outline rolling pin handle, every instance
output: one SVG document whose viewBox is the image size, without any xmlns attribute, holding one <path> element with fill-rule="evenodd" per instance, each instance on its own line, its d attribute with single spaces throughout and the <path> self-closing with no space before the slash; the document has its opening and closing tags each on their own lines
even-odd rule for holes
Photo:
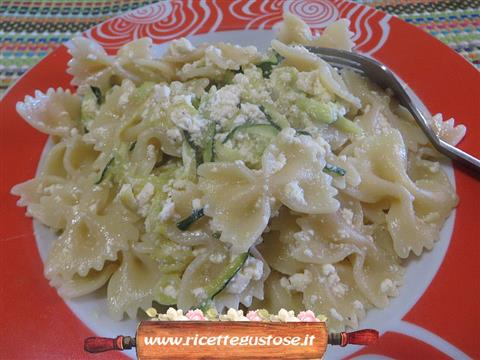
<svg viewBox="0 0 480 360">
<path fill-rule="evenodd" d="M 352 332 L 331 333 L 328 337 L 328 343 L 332 345 L 339 345 L 343 347 L 349 344 L 360 345 L 369 345 L 374 343 L 379 339 L 379 335 L 378 331 L 371 329 L 365 329 Z"/>
<path fill-rule="evenodd" d="M 119 336 L 115 338 L 94 337 L 90 337 L 85 339 L 84 344 L 84 350 L 91 353 L 96 353 L 108 351 L 113 350 L 118 350 L 131 349 L 135 344 L 135 339 L 128 336 Z"/>
</svg>

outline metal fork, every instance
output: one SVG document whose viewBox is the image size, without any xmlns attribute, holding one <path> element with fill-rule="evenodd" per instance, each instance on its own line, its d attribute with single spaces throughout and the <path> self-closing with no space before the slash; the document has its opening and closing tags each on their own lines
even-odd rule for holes
<svg viewBox="0 0 480 360">
<path fill-rule="evenodd" d="M 400 103 L 402 105 L 409 110 L 424 133 L 437 151 L 451 159 L 480 174 L 480 160 L 469 154 L 451 145 L 438 137 L 431 128 L 425 114 L 429 114 L 421 102 L 412 91 L 407 87 L 403 81 L 383 64 L 371 58 L 355 53 L 349 51 L 318 47 L 306 47 L 309 51 L 317 55 L 333 66 L 341 68 L 349 68 L 360 74 L 365 76 L 380 86 L 385 89 L 391 89 Z"/>
</svg>

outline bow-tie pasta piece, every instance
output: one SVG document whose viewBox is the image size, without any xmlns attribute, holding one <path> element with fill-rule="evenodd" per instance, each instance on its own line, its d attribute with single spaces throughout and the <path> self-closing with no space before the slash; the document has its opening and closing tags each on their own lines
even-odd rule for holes
<svg viewBox="0 0 480 360">
<path fill-rule="evenodd" d="M 92 40 L 85 38 L 77 37 L 68 45 L 72 58 L 69 63 L 68 73 L 74 76 L 72 84 L 77 85 L 88 85 L 97 87 L 103 94 L 113 86 L 121 84 L 122 80 L 128 79 L 138 85 L 146 81 L 152 81 L 159 82 L 172 80 L 175 76 L 176 67 L 166 61 L 159 59 L 154 59 L 150 50 L 152 43 L 151 39 L 147 38 L 138 39 L 127 44 L 120 48 L 116 56 L 108 56 L 103 48 Z"/>
<path fill-rule="evenodd" d="M 194 248 L 190 246 L 179 244 L 161 235 L 151 232 L 147 232 L 141 236 L 140 241 L 133 244 L 132 248 L 135 253 L 143 256 L 153 258 L 156 262 L 156 271 L 163 274 L 160 279 L 155 285 L 153 289 L 153 294 L 154 300 L 163 305 L 173 305 L 177 303 L 177 297 L 180 286 L 180 281 L 182 274 L 195 257 L 193 252 Z"/>
<path fill-rule="evenodd" d="M 115 74 L 123 79 L 129 79 L 139 86 L 146 81 L 158 83 L 173 80 L 176 68 L 166 61 L 159 59 L 154 59 L 151 53 L 152 40 L 149 38 L 141 38 L 124 45 L 118 52 L 112 67 Z"/>
<path fill-rule="evenodd" d="M 350 23 L 348 19 L 341 19 L 330 24 L 322 31 L 321 35 L 315 36 L 312 33 L 308 25 L 301 19 L 288 12 L 284 13 L 283 20 L 277 36 L 279 40 L 286 44 L 301 44 L 307 46 L 315 46 L 339 49 L 350 51 L 355 45 L 352 39 L 354 34 L 348 30 Z"/>
<path fill-rule="evenodd" d="M 332 177 L 323 171 L 325 164 L 325 155 L 329 148 L 321 146 L 309 136 L 296 134 L 294 129 L 288 128 L 281 132 L 274 143 L 267 148 L 262 160 L 264 174 L 269 180 L 269 188 L 271 193 L 285 205 L 291 209 L 298 212 L 312 214 L 332 213 L 338 209 L 339 203 L 334 197 L 338 191 L 331 185 Z"/>
<path fill-rule="evenodd" d="M 63 155 L 63 167 L 71 180 L 80 177 L 93 179 L 92 173 L 95 169 L 95 164 L 100 155 L 100 153 L 95 150 L 93 145 L 85 142 L 82 136 L 77 134 L 67 139 L 62 143 L 65 145 L 65 151 Z M 54 166 L 53 161 L 50 165 Z M 47 166 L 45 170 L 49 170 Z"/>
<path fill-rule="evenodd" d="M 285 58 L 285 65 L 291 65 L 302 71 L 307 71 L 318 70 L 323 86 L 328 90 L 351 105 L 354 109 L 358 109 L 362 106 L 360 99 L 351 93 L 340 76 L 332 66 L 300 45 L 295 45 L 289 46 L 277 40 L 273 40 L 271 43 L 272 48 Z"/>
<path fill-rule="evenodd" d="M 67 219 L 67 215 L 71 206 L 77 202 L 75 195 L 74 188 L 71 184 L 63 179 L 52 176 L 41 176 L 16 185 L 12 190 L 12 194 L 20 196 L 20 200 L 16 204 L 27 207 L 27 215 L 39 220 L 43 224 L 57 230 L 62 229 L 66 226 Z"/>
<path fill-rule="evenodd" d="M 185 38 L 179 38 L 181 39 L 176 39 L 171 42 L 166 52 L 162 58 L 167 61 L 174 64 L 180 64 L 191 63 L 195 61 L 199 60 L 203 57 L 205 52 L 205 48 L 208 47 L 208 44 L 202 44 L 197 47 L 191 44 L 189 40 Z"/>
<path fill-rule="evenodd" d="M 14 186 L 11 191 L 14 195 L 21 196 L 16 205 L 27 207 L 26 214 L 39 220 L 44 224 L 55 229 L 61 229 L 65 227 L 66 223 L 66 215 L 69 211 L 69 208 L 78 201 L 74 187 L 68 180 L 68 174 L 63 162 L 66 149 L 66 145 L 63 141 L 54 146 L 47 156 L 40 176 Z"/>
<path fill-rule="evenodd" d="M 201 46 L 193 51 L 190 55 L 185 54 L 177 58 L 168 57 L 174 64 L 180 67 L 176 72 L 176 77 L 183 82 L 187 82 L 195 79 L 199 79 L 203 78 L 219 80 L 223 79 L 227 71 L 228 66 L 227 61 L 222 55 L 221 50 L 211 45 L 204 46 Z M 186 62 L 180 61 L 190 56 L 192 60 Z M 239 66 L 235 63 L 234 68 Z M 197 60 L 193 60 L 193 59 L 199 57 Z"/>
<path fill-rule="evenodd" d="M 115 87 L 105 95 L 104 101 L 97 116 L 89 129 L 90 133 L 86 137 L 96 139 L 96 143 L 105 143 L 107 139 L 113 136 L 119 141 L 133 142 L 141 131 L 136 129 L 142 129 L 146 126 L 143 121 L 152 111 L 152 107 L 156 110 L 155 105 L 162 106 L 166 105 L 168 99 L 156 95 L 159 87 L 149 82 L 137 87 L 131 80 L 124 80 L 120 85 Z M 157 117 L 160 121 L 164 115 L 161 110 L 156 112 Z"/>
<path fill-rule="evenodd" d="M 196 184 L 186 181 L 183 189 L 171 191 L 170 196 L 166 201 L 159 216 L 160 220 L 164 221 L 166 226 L 165 235 L 170 239 L 180 244 L 189 246 L 209 243 L 212 239 L 212 232 L 210 227 L 208 218 L 204 216 L 196 220 L 185 229 L 179 229 L 177 225 L 179 221 L 191 217 L 192 213 L 202 211 L 203 202 L 202 197 L 203 195 Z"/>
<path fill-rule="evenodd" d="M 336 196 L 341 205 L 338 211 L 337 215 L 341 215 L 342 219 L 339 219 L 340 222 L 347 225 L 348 227 L 352 227 L 356 230 L 367 236 L 372 234 L 373 230 L 373 225 L 369 223 L 369 219 L 366 218 L 365 212 L 363 208 L 363 204 L 361 202 L 345 193 L 346 192 L 341 192 Z"/>
<path fill-rule="evenodd" d="M 62 233 L 53 243 L 45 264 L 45 274 L 47 278 L 54 280 L 59 277 L 65 279 L 73 278 L 74 274 L 86 276 L 91 269 L 99 270 L 103 268 L 105 261 L 117 261 L 119 251 L 128 249 L 129 243 L 138 240 L 138 230 L 133 224 L 134 217 L 119 204 L 115 202 L 104 209 L 102 214 L 96 213 L 96 209 L 84 208 L 83 204 L 72 206 L 67 218 L 67 224 Z"/>
<path fill-rule="evenodd" d="M 385 202 L 381 202 L 384 206 L 377 207 L 377 211 L 383 211 L 385 208 L 389 211 L 385 218 L 389 226 L 389 230 L 394 242 L 394 248 L 398 255 L 403 258 L 407 257 L 410 251 L 419 254 L 422 252 L 423 247 L 430 248 L 433 246 L 435 228 L 416 216 L 414 211 L 412 195 L 405 188 L 400 185 L 386 181 L 367 172 L 362 173 L 362 182 L 357 191 L 350 194 L 354 197 L 356 197 L 362 201 L 375 203 L 380 201 L 387 196 L 396 199 Z M 372 198 L 377 200 L 372 202 Z"/>
<path fill-rule="evenodd" d="M 255 299 L 252 306 L 253 309 L 266 309 L 270 314 L 278 313 L 279 310 L 284 309 L 292 310 L 297 313 L 305 309 L 305 308 L 302 302 L 302 293 L 283 285 L 282 282 L 285 283 L 285 275 L 277 271 L 273 270 L 265 281 L 264 288 L 264 300 L 262 301 Z"/>
<path fill-rule="evenodd" d="M 152 169 L 154 165 L 162 160 L 162 151 L 175 157 L 180 155 L 182 136 L 178 129 L 174 132 L 175 137 L 169 135 L 174 127 L 173 123 L 167 119 L 167 110 L 170 105 L 169 95 L 170 91 L 169 87 L 165 85 L 156 85 L 152 83 L 146 83 L 138 87 L 128 80 L 124 80 L 120 86 L 116 86 L 106 95 L 104 103 L 100 107 L 94 120 L 84 122 L 88 132 L 84 137 L 86 142 L 94 144 L 96 150 L 102 152 L 102 158 L 104 163 L 115 157 L 117 162 L 130 156 L 141 172 L 145 173 L 148 169 Z M 142 165 L 138 160 L 144 158 L 148 161 Z M 84 98 L 84 102 L 89 101 Z"/>
<path fill-rule="evenodd" d="M 306 308 L 326 316 L 329 329 L 329 331 L 334 332 L 344 331 L 346 327 L 357 328 L 359 320 L 365 317 L 365 310 L 372 305 L 361 295 L 353 277 L 352 268 L 348 260 L 335 264 L 313 265 L 309 266 L 303 274 L 299 274 L 296 276 L 303 275 L 298 279 L 291 275 L 286 285 L 303 292 L 303 303 Z"/>
<path fill-rule="evenodd" d="M 158 262 L 158 268 L 161 272 L 181 275 L 195 257 L 194 252 L 195 248 L 193 246 L 183 245 L 173 241 L 163 236 L 150 233 L 146 233 L 141 237 L 141 241 L 132 245 L 135 251 L 139 253 L 152 256 Z"/>
<path fill-rule="evenodd" d="M 163 161 L 163 153 L 161 150 L 163 141 L 160 134 L 153 129 L 148 129 L 139 134 L 135 143 L 134 148 L 130 151 L 131 157 L 132 169 L 138 176 L 147 176 Z"/>
<path fill-rule="evenodd" d="M 90 187 L 93 182 L 94 174 L 92 174 L 93 164 L 98 155 L 91 146 L 84 143 L 79 136 L 75 135 L 55 145 L 48 155 L 38 177 L 16 186 L 12 189 L 12 193 L 21 197 L 18 203 L 21 206 L 27 206 L 27 214 L 39 220 L 44 224 L 58 230 L 65 228 L 72 207 L 78 204 L 83 191 L 83 186 Z M 96 196 L 99 203 L 104 197 L 100 190 Z M 74 178 L 83 179 L 76 183 Z M 93 194 L 89 189 L 88 193 Z"/>
<path fill-rule="evenodd" d="M 91 269 L 86 276 L 81 276 L 77 274 L 70 278 L 62 279 L 57 278 L 52 281 L 51 285 L 55 286 L 60 296 L 68 298 L 73 298 L 83 296 L 91 293 L 99 289 L 107 283 L 114 272 L 118 269 L 119 265 L 117 262 L 106 262 L 103 268 L 100 270 Z"/>
<path fill-rule="evenodd" d="M 403 278 L 404 270 L 400 263 L 399 259 L 392 247 L 392 240 L 389 234 L 384 227 L 380 226 L 375 231 L 373 235 L 374 242 L 374 246 L 370 246 L 367 252 L 353 254 L 351 260 L 353 264 L 353 272 L 356 284 L 365 297 L 378 308 L 385 308 L 389 303 L 388 298 L 398 296 L 398 287 L 403 284 Z"/>
<path fill-rule="evenodd" d="M 35 97 L 26 96 L 23 102 L 18 102 L 16 106 L 17 111 L 27 123 L 36 129 L 46 134 L 58 136 L 63 138 L 79 132 L 78 127 L 81 113 L 79 96 L 61 88 L 57 89 L 49 88 L 45 94 L 38 90 L 35 93 Z"/>
<path fill-rule="evenodd" d="M 465 135 L 466 131 L 466 127 L 461 124 L 455 126 L 455 121 L 452 117 L 444 122 L 442 114 L 436 114 L 430 118 L 431 127 L 438 137 L 450 144 L 456 146 L 462 139 Z"/>
<path fill-rule="evenodd" d="M 241 66 L 257 62 L 262 58 L 254 46 L 240 47 L 227 43 L 218 43 L 214 45 L 203 44 L 196 48 L 186 39 L 180 39 L 173 42 L 168 51 L 164 59 L 177 65 L 182 65 L 177 74 L 180 79 L 184 81 L 190 79 L 203 77 L 221 80 L 226 75 L 228 70 L 239 71 Z"/>
<path fill-rule="evenodd" d="M 55 177 L 61 179 L 68 179 L 70 174 L 68 172 L 65 165 L 64 160 L 66 150 L 67 146 L 66 142 L 59 142 L 52 147 L 46 158 L 42 169 L 40 169 L 41 175 L 47 175 Z"/>
<path fill-rule="evenodd" d="M 242 161 L 233 163 L 209 163 L 203 164 L 198 168 L 199 180 L 199 185 L 204 194 L 203 201 L 205 205 L 204 211 L 207 216 L 211 217 L 215 228 L 221 231 L 220 240 L 231 245 L 231 252 L 238 253 L 247 251 L 261 235 L 267 226 L 270 216 L 270 208 L 269 197 L 265 190 L 264 182 L 260 173 L 248 169 Z"/>
<path fill-rule="evenodd" d="M 251 307 L 253 300 L 260 301 L 264 299 L 264 284 L 270 273 L 270 269 L 267 263 L 262 257 L 255 247 L 252 247 L 249 252 L 249 256 L 242 267 L 228 283 L 224 290 L 219 293 L 215 298 L 215 305 L 217 309 L 239 308 L 240 304 L 247 307 Z"/>
<path fill-rule="evenodd" d="M 110 158 L 115 155 L 115 150 L 120 148 L 121 139 L 120 134 L 125 125 L 129 123 L 135 115 L 135 111 L 138 111 L 136 107 L 131 106 L 130 102 L 136 89 L 134 84 L 130 81 L 126 80 L 119 86 L 114 87 L 105 97 L 104 103 L 102 104 L 96 117 L 93 121 L 86 123 L 88 132 L 84 137 L 87 142 L 94 144 L 96 150 L 101 151 L 104 158 Z"/>
<path fill-rule="evenodd" d="M 414 204 L 416 213 L 427 222 L 437 225 L 438 229 L 441 228 L 445 220 L 450 214 L 452 210 L 458 203 L 458 196 L 454 193 L 454 189 L 447 176 L 441 169 L 440 164 L 434 160 L 423 159 L 420 154 L 409 160 L 408 175 L 416 187 L 412 187 L 412 192 L 415 197 Z"/>
<path fill-rule="evenodd" d="M 77 86 L 84 85 L 90 85 L 95 86 L 104 91 L 111 86 L 111 78 L 113 74 L 112 67 L 114 62 L 114 58 L 108 55 L 102 47 L 95 41 L 84 37 L 74 37 L 67 46 L 72 57 L 68 64 L 68 68 L 67 73 L 73 76 L 72 84 Z"/>
<path fill-rule="evenodd" d="M 221 54 L 224 59 L 224 63 L 229 69 L 233 69 L 238 70 L 241 65 L 245 65 L 258 62 L 261 58 L 261 54 L 257 50 L 256 46 L 251 46 L 241 47 L 229 43 L 225 43 L 221 42 L 221 43 L 216 44 L 216 47 L 221 50 Z M 223 64 L 218 64 L 216 65 L 220 66 Z"/>
<path fill-rule="evenodd" d="M 193 307 L 198 307 L 213 296 L 215 292 L 207 294 L 207 286 L 211 284 L 222 270 L 226 268 L 231 260 L 229 252 L 225 247 L 218 243 L 212 243 L 209 247 L 202 249 L 200 254 L 193 260 L 183 273 L 179 291 L 177 304 L 178 308 L 187 310 Z"/>
<path fill-rule="evenodd" d="M 108 284 L 107 291 L 107 305 L 109 313 L 115 320 L 121 320 L 126 312 L 130 318 L 135 318 L 137 314 L 138 309 L 146 310 L 151 306 L 154 299 L 154 289 L 165 275 L 158 271 L 157 263 L 147 255 L 140 254 L 126 248 L 121 255 L 121 265 L 118 269 L 112 276 Z"/>
<path fill-rule="evenodd" d="M 187 268 L 182 277 L 177 304 L 179 308 L 186 310 L 192 307 L 198 307 L 211 301 L 216 308 L 220 311 L 226 306 L 234 304 L 237 308 L 240 302 L 250 307 L 253 296 L 263 299 L 263 282 L 270 272 L 263 260 L 252 247 L 252 253 L 245 253 L 238 255 L 231 254 L 224 244 L 217 242 L 211 244 L 203 250 Z"/>
<path fill-rule="evenodd" d="M 392 203 L 386 218 L 390 233 L 394 241 L 394 246 L 397 253 L 401 258 L 406 258 L 411 250 L 417 255 L 421 255 L 424 247 L 429 250 L 433 248 L 434 241 L 438 236 L 438 232 L 435 226 L 417 217 L 410 199 L 410 195 L 399 191 L 397 197 L 400 199 Z"/>
<path fill-rule="evenodd" d="M 319 58 L 313 54 L 308 52 L 303 46 L 299 45 L 287 45 L 280 41 L 276 40 L 272 40 L 271 45 L 272 48 L 283 57 L 285 58 L 285 65 L 292 66 L 301 71 L 309 71 L 316 70 L 319 65 Z"/>
<path fill-rule="evenodd" d="M 352 222 L 347 220 L 339 212 L 327 215 L 305 216 L 298 219 L 297 222 L 302 230 L 294 234 L 291 240 L 290 253 L 297 260 L 305 263 L 324 264 L 332 264 L 341 261 L 353 253 L 363 253 L 370 247 L 372 242 L 370 238 L 353 226 Z"/>
<path fill-rule="evenodd" d="M 379 133 L 392 127 L 401 131 L 402 138 L 410 151 L 417 151 L 419 146 L 427 144 L 428 140 L 424 134 L 418 128 L 412 116 L 406 109 L 399 105 L 389 96 L 382 91 L 378 86 L 367 79 L 350 70 L 344 69 L 341 73 L 344 80 L 350 90 L 357 95 L 366 107 L 364 113 L 357 117 L 357 124 L 363 128 L 367 134 Z"/>
<path fill-rule="evenodd" d="M 431 249 L 435 240 L 438 236 L 439 227 L 433 223 L 429 222 L 429 214 L 443 222 L 443 214 L 447 215 L 456 203 L 456 197 L 451 191 L 451 185 L 445 183 L 445 179 L 437 178 L 437 185 L 433 185 L 435 176 L 428 175 L 431 181 L 419 181 L 415 183 L 411 180 L 407 172 L 407 152 L 401 136 L 398 130 L 388 129 L 381 134 L 364 138 L 353 144 L 352 148 L 355 155 L 354 162 L 358 171 L 361 175 L 362 181 L 358 187 L 349 193 L 363 202 L 372 203 L 391 198 L 388 212 L 386 218 L 389 230 L 394 242 L 394 249 L 401 258 L 406 258 L 411 250 L 418 256 L 424 248 Z M 423 218 L 419 217 L 415 208 L 424 209 Z M 435 208 L 448 209 L 440 214 L 434 211 Z M 425 213 L 425 209 L 430 209 L 431 213 Z M 422 185 L 427 188 L 422 189 Z"/>
<path fill-rule="evenodd" d="M 295 273 L 300 272 L 305 268 L 306 264 L 299 261 L 292 256 L 292 245 L 294 242 L 294 234 L 301 230 L 296 221 L 298 217 L 292 213 L 287 207 L 283 206 L 279 209 L 279 215 L 274 218 L 269 225 L 270 230 L 262 235 L 263 241 L 256 247 L 271 267 L 281 273 L 291 275 Z"/>
</svg>

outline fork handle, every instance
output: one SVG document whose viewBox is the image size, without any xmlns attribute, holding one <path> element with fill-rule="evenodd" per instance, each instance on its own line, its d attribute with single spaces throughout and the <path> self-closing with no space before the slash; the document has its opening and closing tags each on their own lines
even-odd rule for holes
<svg viewBox="0 0 480 360">
<path fill-rule="evenodd" d="M 448 157 L 465 167 L 473 171 L 478 175 L 480 175 L 480 160 L 458 148 L 451 145 L 443 140 L 439 139 L 440 144 L 432 143 L 438 151 Z"/>
</svg>

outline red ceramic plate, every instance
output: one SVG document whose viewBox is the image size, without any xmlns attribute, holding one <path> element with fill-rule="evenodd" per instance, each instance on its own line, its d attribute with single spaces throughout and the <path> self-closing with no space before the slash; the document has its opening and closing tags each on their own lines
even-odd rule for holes
<svg viewBox="0 0 480 360">
<path fill-rule="evenodd" d="M 453 117 L 469 129 L 459 147 L 475 156 L 480 157 L 480 73 L 471 65 L 447 47 L 422 31 L 398 19 L 364 6 L 340 0 L 292 1 L 279 0 L 250 2 L 246 0 L 224 1 L 207 0 L 163 2 L 136 10 L 105 22 L 88 31 L 86 35 L 97 40 L 111 52 L 115 52 L 120 46 L 134 39 L 149 36 L 157 45 L 182 36 L 189 37 L 193 42 L 223 40 L 244 45 L 253 44 L 265 48 L 273 34 L 270 29 L 281 20 L 283 9 L 301 16 L 316 32 L 338 18 L 350 18 L 358 50 L 384 62 L 409 85 L 432 113 L 442 112 L 445 118 Z M 1 108 L 1 230 L 0 234 L 1 308 L 1 330 L 2 348 L 0 358 L 10 359 L 19 358 L 91 358 L 83 349 L 83 338 L 94 335 L 114 336 L 131 327 L 132 322 L 118 324 L 105 318 L 98 323 L 98 314 L 85 313 L 84 300 L 64 302 L 43 276 L 42 245 L 34 235 L 31 219 L 25 217 L 24 209 L 16 207 L 16 199 L 8 193 L 13 185 L 33 177 L 47 138 L 26 124 L 16 113 L 15 104 L 38 89 L 44 91 L 51 87 L 71 88 L 70 77 L 66 72 L 69 55 L 65 46 L 61 46 L 21 78 L 4 97 Z M 398 299 L 386 310 L 373 312 L 360 325 L 378 328 L 382 334 L 378 344 L 365 348 L 349 347 L 343 350 L 329 349 L 326 357 L 370 358 L 375 355 L 393 358 L 456 358 L 479 357 L 478 334 L 480 321 L 478 308 L 480 243 L 473 229 L 479 219 L 480 182 L 456 167 L 449 171 L 460 198 L 460 204 L 449 220 L 435 249 L 410 264 L 405 284 Z M 126 358 L 121 353 L 105 353 L 97 358 Z M 127 335 L 133 335 L 133 329 Z"/>
</svg>

